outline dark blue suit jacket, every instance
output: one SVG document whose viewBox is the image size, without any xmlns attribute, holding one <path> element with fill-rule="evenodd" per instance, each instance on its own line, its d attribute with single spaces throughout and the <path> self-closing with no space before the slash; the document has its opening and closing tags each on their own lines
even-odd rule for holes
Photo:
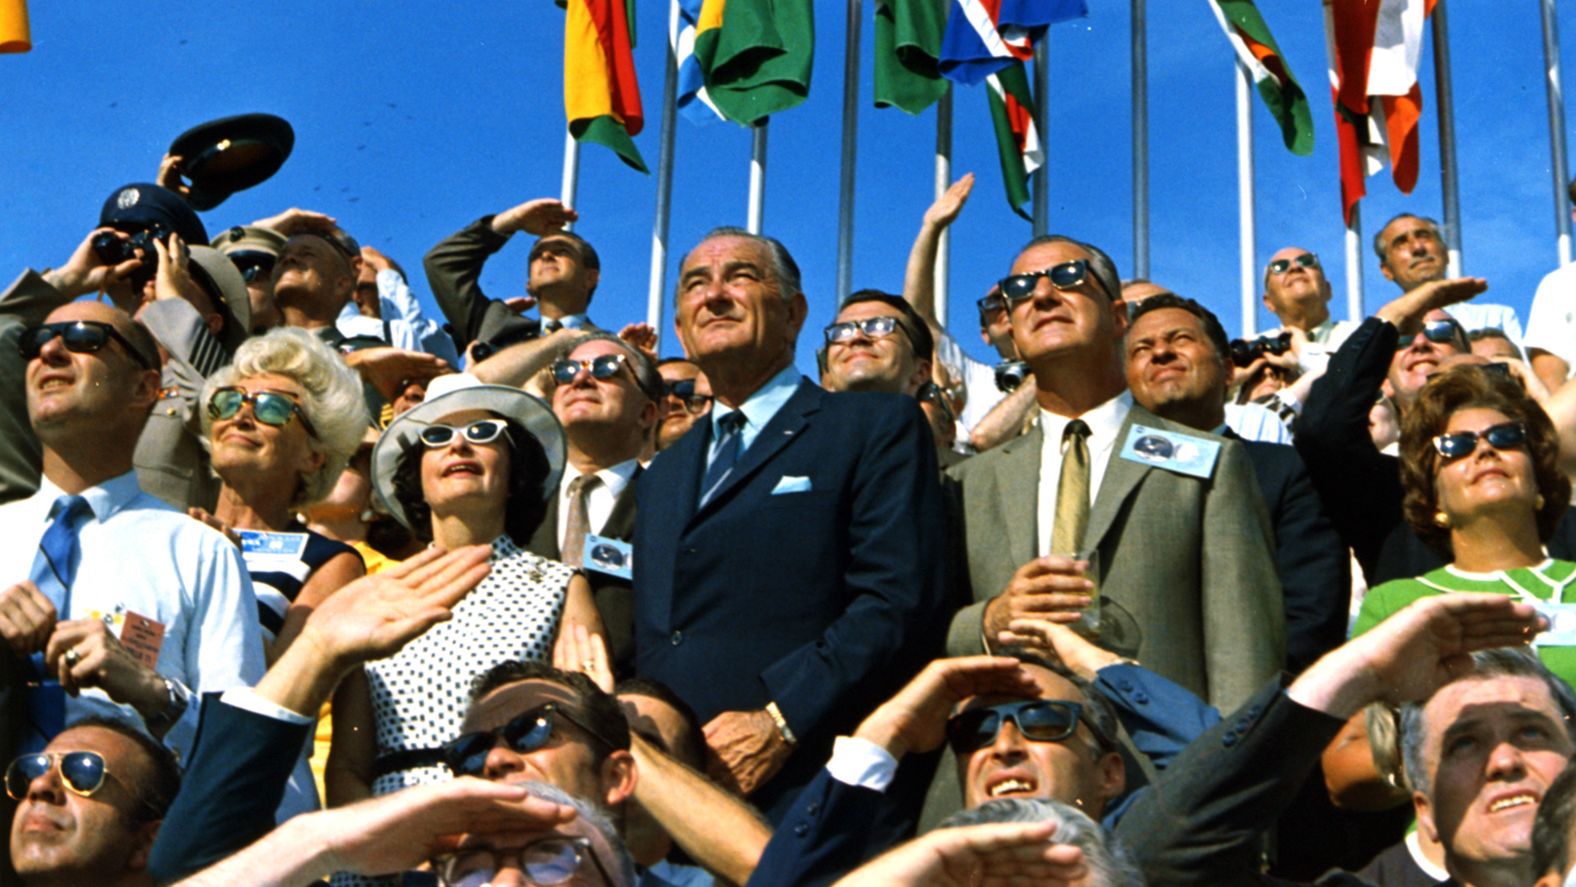
<svg viewBox="0 0 1576 887">
<path fill-rule="evenodd" d="M 778 823 L 797 789 L 808 783 L 826 759 L 835 734 L 850 731 L 873 707 L 890 695 L 940 650 L 950 610 L 945 519 L 932 436 L 914 399 L 873 393 L 829 393 L 801 379 L 799 387 L 742 455 L 734 470 L 704 507 L 696 507 L 711 437 L 711 422 L 703 422 L 654 460 L 638 481 L 634 550 L 636 672 L 669 686 L 694 707 L 703 724 L 722 712 L 758 710 L 775 700 L 800 744 L 783 771 L 752 798 Z"/>
</svg>

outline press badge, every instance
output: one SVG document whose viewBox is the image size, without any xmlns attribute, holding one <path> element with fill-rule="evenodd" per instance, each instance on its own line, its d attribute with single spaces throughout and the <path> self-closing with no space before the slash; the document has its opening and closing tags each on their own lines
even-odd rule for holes
<svg viewBox="0 0 1576 887">
<path fill-rule="evenodd" d="M 1565 603 L 1536 600 L 1527 600 L 1549 623 L 1548 629 L 1536 636 L 1533 641 L 1534 647 L 1560 647 L 1565 646 L 1576 647 L 1576 605 Z"/>
<path fill-rule="evenodd" d="M 632 579 L 633 554 L 631 543 L 603 537 L 593 534 L 586 534 L 584 546 L 583 568 L 624 579 Z"/>
<path fill-rule="evenodd" d="M 1133 424 L 1120 452 L 1122 458 L 1186 475 L 1206 479 L 1211 476 L 1220 448 L 1220 442 L 1196 436 Z"/>
</svg>

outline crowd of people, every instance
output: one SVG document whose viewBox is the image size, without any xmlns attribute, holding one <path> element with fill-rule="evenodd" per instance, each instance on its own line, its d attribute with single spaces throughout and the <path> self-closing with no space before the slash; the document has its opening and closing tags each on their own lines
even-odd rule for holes
<svg viewBox="0 0 1576 887">
<path fill-rule="evenodd" d="M 539 198 L 482 217 L 431 248 L 423 271 L 441 318 L 426 315 L 406 269 L 320 213 L 295 208 L 211 235 L 170 156 L 155 183 L 121 186 L 58 266 L 23 272 L 0 296 L 0 725 L 10 832 L 0 880 L 22 884 L 867 885 L 1561 885 L 1573 875 L 1576 735 L 1576 521 L 1569 520 L 1576 464 L 1575 291 L 1565 268 L 1540 286 L 1525 330 L 1512 309 L 1480 300 L 1487 280 L 1449 277 L 1438 224 L 1408 213 L 1388 221 L 1372 244 L 1396 295 L 1361 322 L 1333 320 L 1320 257 L 1289 245 L 1265 265 L 1263 302 L 1281 327 L 1234 340 L 1208 308 L 1154 280 L 1125 280 L 1104 250 L 1070 236 L 1044 235 L 963 274 L 978 291 L 979 338 L 1000 360 L 976 361 L 935 311 L 937 244 L 966 206 L 973 177 L 962 178 L 924 213 L 899 290 L 864 289 L 815 314 L 788 244 L 738 228 L 716 227 L 682 255 L 673 324 L 684 356 L 658 359 L 654 329 L 591 314 L 603 262 L 572 207 Z M 494 299 L 480 289 L 482 267 L 518 234 L 531 239 L 524 298 Z M 793 362 L 806 323 L 819 327 L 815 381 Z"/>
</svg>

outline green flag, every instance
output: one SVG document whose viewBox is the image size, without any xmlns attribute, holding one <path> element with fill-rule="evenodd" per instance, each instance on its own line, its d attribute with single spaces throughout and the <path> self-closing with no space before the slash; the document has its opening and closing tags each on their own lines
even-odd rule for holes
<svg viewBox="0 0 1576 887">
<path fill-rule="evenodd" d="M 1023 63 L 1016 61 L 986 79 L 987 90 L 1007 200 L 1014 212 L 1026 219 L 1031 218 L 1021 209 L 1029 200 L 1028 177 L 1043 165 L 1044 155 L 1033 111 L 1030 89 Z"/>
<path fill-rule="evenodd" d="M 813 12 L 810 0 L 705 0 L 697 27 L 695 54 L 702 68 L 707 92 L 717 108 L 729 119 L 751 126 L 773 114 L 799 105 L 808 95 L 813 57 Z"/>
<path fill-rule="evenodd" d="M 1239 60 L 1251 74 L 1263 101 L 1281 129 L 1285 146 L 1295 154 L 1306 156 L 1312 154 L 1314 132 L 1308 103 L 1304 94 L 1291 72 L 1267 26 L 1252 0 L 1209 0 Z"/>
<path fill-rule="evenodd" d="M 875 14 L 874 94 L 876 107 L 897 107 L 911 114 L 918 114 L 937 101 L 946 90 L 948 82 L 940 77 L 938 59 L 947 10 L 947 0 L 877 0 Z"/>
</svg>

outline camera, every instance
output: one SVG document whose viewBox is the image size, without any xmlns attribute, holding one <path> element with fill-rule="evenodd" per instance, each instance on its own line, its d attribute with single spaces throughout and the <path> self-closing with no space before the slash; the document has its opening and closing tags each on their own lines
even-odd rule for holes
<svg viewBox="0 0 1576 887">
<path fill-rule="evenodd" d="M 1230 342 L 1230 354 L 1233 364 L 1239 367 L 1247 367 L 1262 355 L 1282 355 L 1290 349 L 1291 341 L 1291 332 L 1283 332 L 1275 336 L 1260 337 L 1252 340 L 1236 339 Z"/>
<path fill-rule="evenodd" d="M 131 233 L 129 237 L 124 238 L 108 231 L 95 235 L 91 244 L 94 251 L 101 261 L 112 266 L 134 259 L 140 259 L 141 266 L 132 273 L 133 278 L 151 277 L 157 266 L 157 254 L 153 241 L 166 239 L 170 232 L 162 225 L 154 224 Z"/>
<path fill-rule="evenodd" d="M 995 383 L 999 390 L 1004 393 L 1011 393 L 1021 386 L 1030 374 L 1030 367 L 1023 361 L 1010 360 L 999 363 L 994 369 Z"/>
</svg>

